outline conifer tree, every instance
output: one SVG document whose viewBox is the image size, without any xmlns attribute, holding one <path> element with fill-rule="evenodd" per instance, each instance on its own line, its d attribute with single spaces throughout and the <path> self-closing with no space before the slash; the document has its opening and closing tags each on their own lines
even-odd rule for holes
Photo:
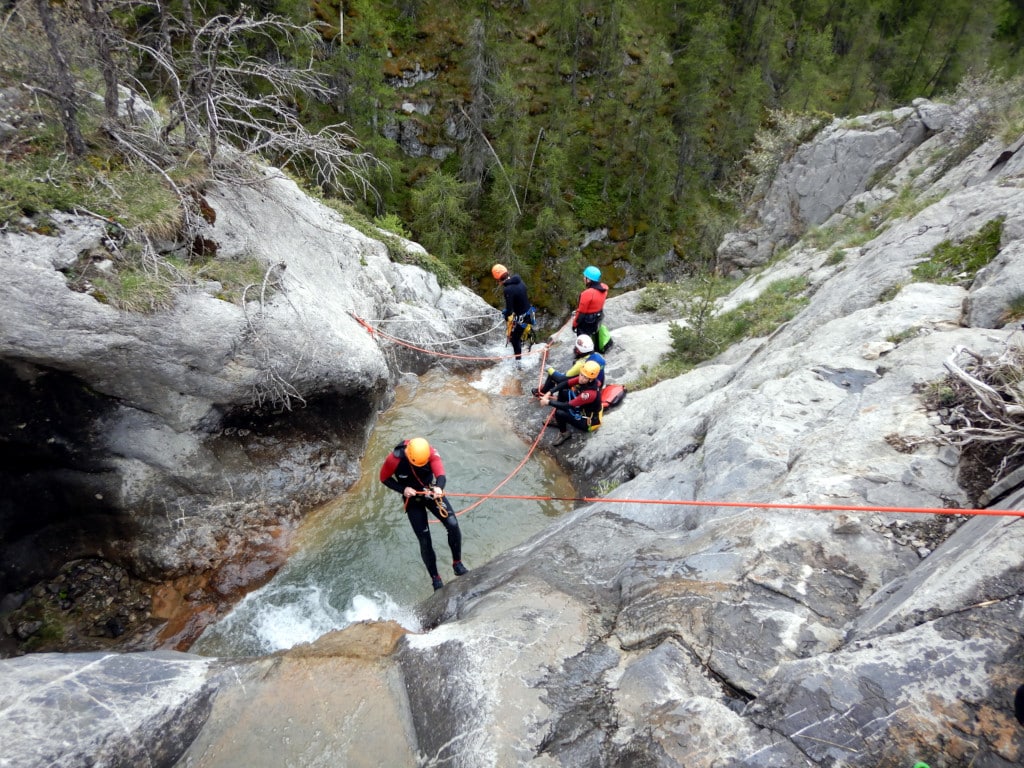
<svg viewBox="0 0 1024 768">
<path fill-rule="evenodd" d="M 412 226 L 418 240 L 436 256 L 453 268 L 458 266 L 471 222 L 465 206 L 470 190 L 469 185 L 442 171 L 435 171 L 427 176 L 411 193 L 413 216 Z"/>
</svg>

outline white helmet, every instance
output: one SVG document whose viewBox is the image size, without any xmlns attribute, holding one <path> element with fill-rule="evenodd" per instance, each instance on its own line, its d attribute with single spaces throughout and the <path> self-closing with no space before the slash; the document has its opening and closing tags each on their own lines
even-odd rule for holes
<svg viewBox="0 0 1024 768">
<path fill-rule="evenodd" d="M 594 343 L 591 337 L 586 334 L 582 334 L 577 337 L 574 347 L 577 353 L 581 355 L 586 354 L 591 354 L 594 350 Z"/>
</svg>

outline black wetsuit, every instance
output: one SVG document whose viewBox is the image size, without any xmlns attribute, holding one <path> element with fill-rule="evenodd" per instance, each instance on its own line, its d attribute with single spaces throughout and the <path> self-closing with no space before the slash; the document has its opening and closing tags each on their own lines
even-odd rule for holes
<svg viewBox="0 0 1024 768">
<path fill-rule="evenodd" d="M 527 287 L 518 274 L 506 278 L 503 282 L 505 305 L 503 316 L 507 321 L 510 316 L 514 318 L 509 340 L 516 358 L 520 359 L 522 351 L 522 339 L 532 307 L 528 298 Z"/>
<path fill-rule="evenodd" d="M 602 386 L 598 380 L 583 383 L 578 375 L 556 385 L 551 392 L 558 392 L 558 399 L 549 403 L 555 410 L 555 421 L 560 433 L 565 433 L 569 425 L 581 431 L 590 431 L 600 426 L 602 409 L 601 392 Z"/>
<path fill-rule="evenodd" d="M 439 501 L 420 494 L 405 499 L 405 510 L 420 546 L 421 557 L 431 577 L 438 577 L 437 563 L 429 529 L 428 511 L 440 521 L 446 529 L 453 562 L 461 561 L 462 536 L 457 517 L 446 496 Z M 443 489 L 447 483 L 441 456 L 431 447 L 430 459 L 424 467 L 412 466 L 405 454 L 406 443 L 401 443 L 386 459 L 380 471 L 380 480 L 387 487 L 404 494 L 405 488 L 410 487 L 420 492 L 434 486 Z"/>
</svg>

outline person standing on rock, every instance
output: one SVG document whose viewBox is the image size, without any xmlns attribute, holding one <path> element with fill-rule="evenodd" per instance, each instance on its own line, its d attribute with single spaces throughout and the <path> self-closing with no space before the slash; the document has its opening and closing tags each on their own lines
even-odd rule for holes
<svg viewBox="0 0 1024 768">
<path fill-rule="evenodd" d="M 501 264 L 495 264 L 492 268 L 492 276 L 503 288 L 505 307 L 502 314 L 508 324 L 507 339 L 511 344 L 516 361 L 521 360 L 522 349 L 524 334 L 528 326 L 534 325 L 533 308 L 529 301 L 527 287 L 519 275 L 511 275 L 506 267 Z"/>
<path fill-rule="evenodd" d="M 461 562 L 462 534 L 454 510 L 443 492 L 446 482 L 445 469 L 440 455 L 424 438 L 418 437 L 398 444 L 384 461 L 380 471 L 380 481 L 387 487 L 403 495 L 406 514 L 420 545 L 421 557 L 432 580 L 434 591 L 443 588 L 443 581 L 439 575 L 428 522 L 428 511 L 441 522 L 446 529 L 453 562 L 453 572 L 459 577 L 470 570 Z"/>
<path fill-rule="evenodd" d="M 584 363 L 578 375 L 555 385 L 552 391 L 540 395 L 539 400 L 542 405 L 549 405 L 555 409 L 555 419 L 560 435 L 552 445 L 557 447 L 572 439 L 572 432 L 568 430 L 569 426 L 584 432 L 596 430 L 600 426 L 602 413 L 601 386 L 599 379 L 601 372 L 600 364 L 592 360 Z"/>
<path fill-rule="evenodd" d="M 603 308 L 608 294 L 609 287 L 601 282 L 601 271 L 595 266 L 588 266 L 583 272 L 585 288 L 580 295 L 577 308 L 572 319 L 572 327 L 577 335 L 585 334 L 590 336 L 596 343 L 599 337 L 599 329 L 604 316 Z M 602 346 L 598 344 L 598 351 L 603 351 Z"/>
</svg>

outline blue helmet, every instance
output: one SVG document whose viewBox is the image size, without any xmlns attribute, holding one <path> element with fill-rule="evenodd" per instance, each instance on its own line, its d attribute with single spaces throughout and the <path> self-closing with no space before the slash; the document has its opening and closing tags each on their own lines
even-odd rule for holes
<svg viewBox="0 0 1024 768">
<path fill-rule="evenodd" d="M 599 269 L 595 266 L 588 266 L 583 272 L 583 276 L 588 280 L 595 282 L 600 281 L 601 277 L 601 273 Z"/>
</svg>

